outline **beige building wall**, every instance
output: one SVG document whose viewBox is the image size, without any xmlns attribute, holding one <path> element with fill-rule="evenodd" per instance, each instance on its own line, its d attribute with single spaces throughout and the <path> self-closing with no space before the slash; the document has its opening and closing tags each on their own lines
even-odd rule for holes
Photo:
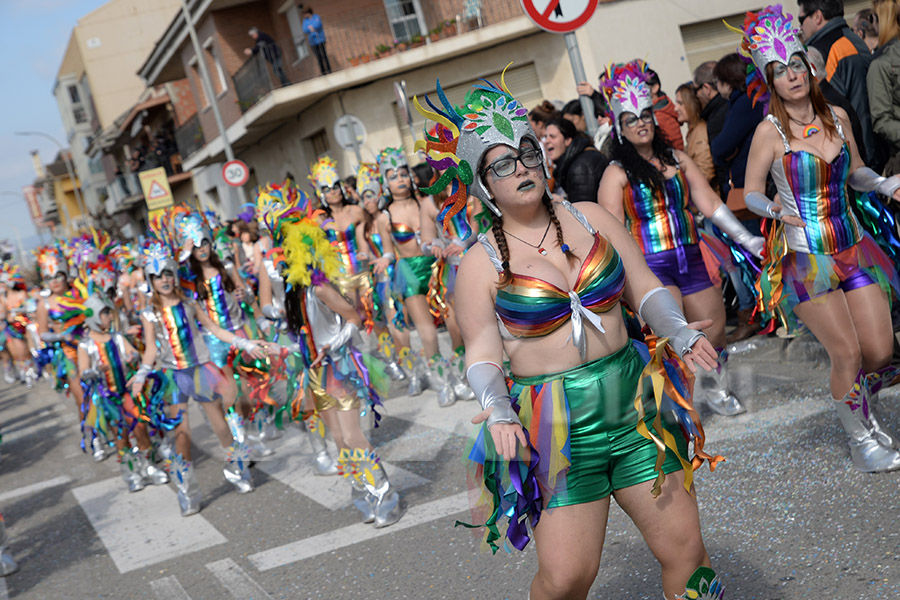
<svg viewBox="0 0 900 600">
<path fill-rule="evenodd" d="M 139 68 L 180 8 L 180 0 L 113 0 L 80 19 L 74 31 L 74 37 L 83 60 L 100 125 L 104 128 L 110 125 L 116 118 L 133 105 L 145 86 L 136 73 Z"/>
</svg>

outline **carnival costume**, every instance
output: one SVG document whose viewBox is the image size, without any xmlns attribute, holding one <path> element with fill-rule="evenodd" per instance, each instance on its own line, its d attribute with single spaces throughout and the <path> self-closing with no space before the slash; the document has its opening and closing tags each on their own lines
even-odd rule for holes
<svg viewBox="0 0 900 600">
<path fill-rule="evenodd" d="M 667 473 L 684 469 L 685 490 L 690 488 L 694 468 L 707 459 L 712 468 L 720 458 L 703 453 L 703 430 L 690 403 L 690 375 L 660 337 L 648 347 L 632 340 L 611 354 L 558 373 L 505 379 L 503 368 L 492 362 L 478 362 L 468 367 L 468 380 L 484 408 L 493 410 L 479 430 L 469 452 L 471 479 L 478 482 L 481 495 L 473 513 L 487 528 L 485 541 L 496 552 L 501 535 L 497 522 L 505 515 L 509 520 L 505 537 L 519 550 L 529 542 L 528 526 L 537 525 L 542 509 L 589 502 L 608 496 L 614 490 L 656 479 L 652 495 L 657 496 Z M 442 109 L 426 98 L 430 111 L 414 101 L 419 112 L 438 123 L 436 135 L 428 135 L 416 147 L 425 150 L 428 162 L 445 173 L 426 194 L 452 184 L 451 194 L 439 216 L 444 222 L 465 211 L 468 193 L 477 196 L 494 215 L 503 216 L 480 177 L 475 175 L 486 151 L 500 143 L 517 149 L 525 139 L 540 147 L 527 119 L 527 110 L 512 97 L 501 75 L 501 85 L 485 82 L 471 90 L 459 110 L 452 105 L 437 82 Z M 615 249 L 571 203 L 558 202 L 595 238 L 571 292 L 541 280 L 512 273 L 512 282 L 497 290 L 495 311 L 501 339 L 541 338 L 563 327 L 571 327 L 571 341 L 585 360 L 586 352 L 585 328 L 589 326 L 603 332 L 602 316 L 617 307 L 625 285 L 624 265 Z M 655 288 L 644 296 L 638 313 L 681 355 L 704 334 L 690 329 L 672 297 L 664 288 Z M 521 424 L 529 444 L 525 449 L 516 444 L 517 457 L 509 462 L 495 450 L 488 427 L 500 423 Z M 498 274 L 508 270 L 484 233 L 477 236 Z M 685 458 L 692 439 L 696 456 L 693 464 Z M 663 415 L 675 414 L 674 419 L 663 424 Z"/>
<path fill-rule="evenodd" d="M 395 274 L 395 257 L 392 252 L 385 254 L 381 235 L 373 224 L 372 229 L 364 234 L 367 245 L 366 251 L 370 257 L 369 262 L 370 267 L 375 260 L 386 257 L 389 263 L 380 274 L 370 274 L 374 283 L 373 306 L 373 320 L 384 330 L 378 334 L 377 345 L 378 351 L 386 365 L 386 371 L 393 381 L 402 381 L 407 379 L 407 375 L 398 362 L 398 350 L 395 342 L 388 331 L 384 329 L 388 322 L 387 311 L 393 311 L 402 321 L 402 303 L 396 300 L 392 292 L 393 281 Z M 381 178 L 376 164 L 364 163 L 358 167 L 356 190 L 360 197 L 364 199 L 370 194 L 377 198 L 378 211 L 383 211 L 385 204 Z"/>
<path fill-rule="evenodd" d="M 690 202 L 690 190 L 684 170 L 676 159 L 676 174 L 666 179 L 663 189 L 635 179 L 629 174 L 623 197 L 625 227 L 642 249 L 648 266 L 664 285 L 678 287 L 683 297 L 713 287 L 700 246 L 701 239 L 692 214 L 687 208 Z M 627 112 L 639 118 L 644 111 L 653 110 L 646 63 L 637 60 L 630 63 L 609 65 L 601 78 L 601 87 L 607 99 L 619 139 L 623 139 L 621 116 Z M 746 410 L 729 388 L 727 373 L 728 355 L 724 348 L 718 348 L 717 368 L 709 373 L 698 373 L 697 383 L 705 392 L 710 407 L 718 413 L 729 416 L 740 414 Z M 723 204 L 715 211 L 710 220 L 738 243 L 758 253 L 762 247 L 762 238 L 754 238 Z"/>
<path fill-rule="evenodd" d="M 141 311 L 141 317 L 153 325 L 155 339 L 159 354 L 159 365 L 174 383 L 173 404 L 185 404 L 190 397 L 200 402 L 222 400 L 216 390 L 223 381 L 224 374 L 213 362 L 198 325 L 196 313 L 200 309 L 194 301 L 183 300 L 172 306 L 150 306 Z M 187 516 L 199 512 L 201 493 L 195 479 L 192 464 L 179 453 L 170 460 L 169 472 L 175 478 L 182 515 Z M 236 440 L 225 451 L 226 466 L 222 469 L 226 479 L 235 486 L 240 494 L 253 491 L 252 475 L 249 470 L 249 449 L 244 441 Z M 161 276 L 165 270 L 174 275 L 178 286 L 178 266 L 165 244 L 158 239 L 149 238 L 143 247 L 145 275 L 149 278 Z M 153 368 L 143 363 L 135 376 L 135 381 L 143 382 Z M 249 349 L 250 342 L 237 336 L 233 343 L 239 350 Z"/>
<path fill-rule="evenodd" d="M 37 332 L 37 325 L 31 317 L 36 308 L 36 303 L 26 295 L 18 302 L 10 301 L 8 291 L 3 300 L 6 310 L 6 315 L 2 333 L 2 347 L 6 348 L 10 340 L 18 340 L 27 345 L 31 351 L 32 357 L 36 356 L 37 349 L 41 347 L 42 343 Z M 27 360 L 23 361 L 15 361 L 10 352 L 10 361 L 5 379 L 9 384 L 17 380 L 25 384 L 27 389 L 31 389 L 40 375 L 39 370 L 36 365 Z M 2 280 L 11 290 L 25 294 L 27 289 L 27 285 L 18 265 L 8 266 L 3 264 Z"/>
<path fill-rule="evenodd" d="M 776 315 L 789 330 L 797 324 L 792 310 L 801 302 L 823 300 L 826 294 L 839 289 L 847 292 L 876 283 L 889 297 L 900 292 L 900 281 L 890 260 L 858 222 L 846 193 L 847 185 L 859 192 L 875 191 L 890 198 L 900 186 L 898 178 L 882 178 L 865 166 L 850 174 L 851 153 L 841 125 L 833 110 L 829 107 L 837 132 L 843 143 L 837 156 L 829 162 L 808 151 L 792 149 L 783 124 L 772 114 L 765 116 L 780 134 L 785 153 L 773 162 L 770 171 L 781 199 L 782 211 L 773 211 L 773 203 L 762 193 L 752 192 L 746 195 L 747 208 L 760 216 L 775 220 L 775 225 L 768 233 L 767 253 L 758 285 L 761 292 L 760 309 Z M 887 373 L 896 371 L 889 367 L 870 374 L 860 369 L 853 386 L 845 397 L 834 402 L 841 422 L 848 435 L 852 461 L 857 469 L 865 473 L 900 469 L 900 454 L 894 437 L 883 429 L 876 417 L 872 400 L 882 386 Z M 749 63 L 747 92 L 753 100 L 767 102 L 770 96 L 765 77 L 766 66 L 773 61 L 787 65 L 793 55 L 799 55 L 808 66 L 804 47 L 791 23 L 791 15 L 782 14 L 781 6 L 769 6 L 757 13 L 747 12 L 742 32 L 743 41 L 739 50 L 745 61 Z M 785 216 L 796 216 L 804 221 L 805 227 L 796 227 L 780 221 Z"/>
<path fill-rule="evenodd" d="M 108 309 L 114 314 L 116 309 L 109 299 L 94 292 L 84 303 L 85 325 L 91 331 L 109 335 L 110 339 L 104 342 L 97 341 L 88 334 L 79 342 L 79 347 L 89 358 L 88 367 L 80 374 L 85 396 L 92 404 L 86 420 L 97 429 L 105 432 L 107 437 L 117 436 L 125 441 L 124 447 L 119 451 L 120 473 L 130 492 L 139 491 L 148 484 L 159 485 L 168 483 L 169 477 L 164 471 L 156 467 L 150 455 L 151 448 L 142 449 L 129 443 L 131 430 L 139 423 L 148 423 L 162 430 L 169 430 L 176 425 L 180 419 L 169 419 L 164 412 L 165 383 L 159 374 L 155 374 L 152 390 L 147 396 L 139 398 L 137 402 L 132 398 L 126 384 L 134 369 L 130 366 L 140 361 L 136 351 L 129 355 L 124 337 L 121 333 L 101 328 L 100 315 L 102 311 Z"/>
<path fill-rule="evenodd" d="M 437 392 L 439 406 L 446 407 L 455 403 L 457 398 L 453 385 L 449 378 L 451 369 L 449 363 L 440 352 L 431 357 L 425 357 L 423 353 L 413 354 L 408 348 L 402 348 L 399 354 L 409 374 L 408 395 L 414 396 L 420 394 L 426 386 Z M 399 302 L 418 295 L 428 297 L 433 266 L 437 260 L 430 254 L 421 253 L 415 256 L 397 258 L 393 286 L 393 291 Z M 396 172 L 400 169 L 410 170 L 407 158 L 402 149 L 387 147 L 378 154 L 377 161 L 385 196 L 391 198 L 388 181 L 390 171 Z M 413 242 L 419 245 L 419 232 L 402 223 L 394 223 L 389 208 L 387 212 L 391 236 L 395 246 Z M 410 177 L 412 188 L 410 192 L 415 202 L 415 188 Z"/>
<path fill-rule="evenodd" d="M 0 514 L 0 577 L 11 575 L 18 570 L 18 566 L 9 550 L 9 540 L 2 514 Z"/>
</svg>

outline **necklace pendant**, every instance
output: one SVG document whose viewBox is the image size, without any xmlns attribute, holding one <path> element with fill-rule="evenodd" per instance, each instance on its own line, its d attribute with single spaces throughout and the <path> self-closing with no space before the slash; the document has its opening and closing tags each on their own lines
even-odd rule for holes
<svg viewBox="0 0 900 600">
<path fill-rule="evenodd" d="M 538 250 L 539 253 L 543 256 L 547 256 L 547 252 L 543 247 L 539 247 Z"/>
</svg>

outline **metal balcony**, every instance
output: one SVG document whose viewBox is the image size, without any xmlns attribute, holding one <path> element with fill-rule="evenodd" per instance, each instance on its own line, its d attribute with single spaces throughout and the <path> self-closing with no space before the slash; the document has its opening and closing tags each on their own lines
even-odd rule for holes
<svg viewBox="0 0 900 600">
<path fill-rule="evenodd" d="M 183 160 L 204 146 L 205 140 L 198 113 L 197 113 L 180 127 L 176 129 L 174 133 L 175 141 L 182 159 Z"/>
</svg>

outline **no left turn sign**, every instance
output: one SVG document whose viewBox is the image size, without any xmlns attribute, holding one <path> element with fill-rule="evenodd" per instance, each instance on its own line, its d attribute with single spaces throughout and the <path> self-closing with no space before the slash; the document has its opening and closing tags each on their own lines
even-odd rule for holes
<svg viewBox="0 0 900 600">
<path fill-rule="evenodd" d="M 235 159 L 226 163 L 223 167 L 222 174 L 226 183 L 235 187 L 239 187 L 247 183 L 249 179 L 249 169 L 243 161 Z"/>
<path fill-rule="evenodd" d="M 521 0 L 522 6 L 525 12 L 533 22 L 546 31 L 553 33 L 568 33 L 573 32 L 587 22 L 593 14 L 598 4 L 598 0 Z"/>
</svg>

